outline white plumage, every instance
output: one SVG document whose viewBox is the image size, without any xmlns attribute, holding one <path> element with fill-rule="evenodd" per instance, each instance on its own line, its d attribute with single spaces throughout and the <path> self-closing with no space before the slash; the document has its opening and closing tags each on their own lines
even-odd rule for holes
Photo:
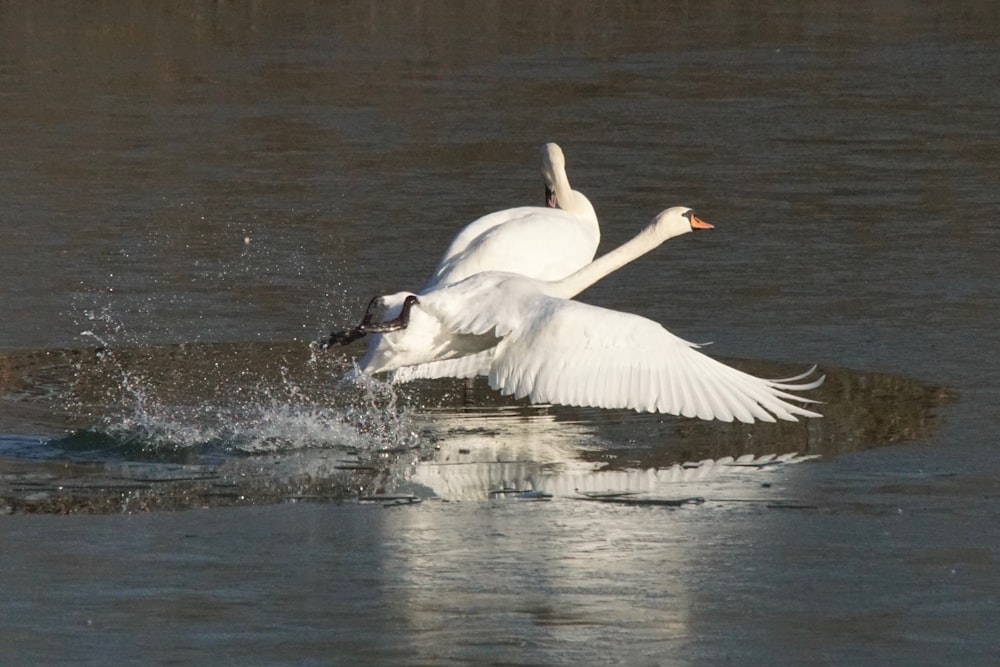
<svg viewBox="0 0 1000 667">
<path fill-rule="evenodd" d="M 600 230 L 596 212 L 588 199 L 581 193 L 571 189 L 565 168 L 565 156 L 556 143 L 547 143 L 541 147 L 542 172 L 546 185 L 547 207 L 530 206 L 518 207 L 491 213 L 472 222 L 458 232 L 446 250 L 425 289 L 436 286 L 450 284 L 484 271 L 506 271 L 544 280 L 556 280 L 567 276 L 590 262 L 596 253 L 600 238 Z"/>
<path fill-rule="evenodd" d="M 422 292 L 454 283 L 481 272 L 505 271 L 543 280 L 557 280 L 568 276 L 591 262 L 595 255 L 600 241 L 600 226 L 595 210 L 585 195 L 571 188 L 566 171 L 565 155 L 556 143 L 547 143 L 540 148 L 541 169 L 545 184 L 547 206 L 523 206 L 490 213 L 468 224 L 456 234 Z M 487 350 L 477 356 L 466 356 L 458 360 L 436 360 L 425 365 L 406 367 L 393 376 L 396 382 L 414 378 L 469 377 L 486 373 L 492 352 Z M 408 291 L 382 296 L 385 319 L 398 316 Z M 385 343 L 381 334 L 374 334 L 369 345 L 370 354 Z"/>
<path fill-rule="evenodd" d="M 492 389 L 536 402 L 669 413 L 705 419 L 752 421 L 796 420 L 796 416 L 819 417 L 818 413 L 789 402 L 816 403 L 789 393 L 814 388 L 824 381 L 797 382 L 811 373 L 783 380 L 766 380 L 738 371 L 700 353 L 697 346 L 672 334 L 657 323 L 640 316 L 587 305 L 570 299 L 597 281 L 673 237 L 707 226 L 683 206 L 662 211 L 638 236 L 561 280 L 546 281 L 506 272 L 489 271 L 475 274 L 459 282 L 425 289 L 411 309 L 408 328 L 379 336 L 360 363 L 361 371 L 372 373 L 397 370 L 395 381 L 438 376 L 442 368 L 458 378 L 485 374 Z"/>
</svg>

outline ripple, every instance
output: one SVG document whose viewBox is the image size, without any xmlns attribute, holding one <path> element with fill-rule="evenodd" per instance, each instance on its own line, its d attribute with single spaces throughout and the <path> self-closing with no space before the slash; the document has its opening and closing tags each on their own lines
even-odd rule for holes
<svg viewBox="0 0 1000 667">
<path fill-rule="evenodd" d="M 439 381 L 393 386 L 375 379 L 341 380 L 352 359 L 315 353 L 307 344 L 295 342 L 141 346 L 94 350 L 52 350 L 0 353 L 0 424 L 0 493 L 11 511 L 103 511 L 353 499 L 381 494 L 450 500 L 500 501 L 568 497 L 669 506 L 686 497 L 698 497 L 708 479 L 716 490 L 738 484 L 761 489 L 763 469 L 925 437 L 939 426 L 938 407 L 952 401 L 954 392 L 893 375 L 824 367 L 828 380 L 814 395 L 822 401 L 823 419 L 773 424 L 728 424 L 629 412 L 528 404 L 497 395 L 482 382 Z M 729 360 L 735 365 L 762 376 L 783 376 L 796 369 L 786 364 Z"/>
</svg>

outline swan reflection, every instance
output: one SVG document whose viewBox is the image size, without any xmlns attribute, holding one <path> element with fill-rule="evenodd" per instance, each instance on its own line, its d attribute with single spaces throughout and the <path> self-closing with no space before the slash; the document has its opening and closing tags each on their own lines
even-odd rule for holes
<svg viewBox="0 0 1000 667">
<path fill-rule="evenodd" d="M 755 497 L 769 492 L 765 484 L 800 460 L 928 437 L 940 424 L 938 408 L 953 399 L 951 391 L 897 376 L 825 367 L 827 382 L 816 391 L 825 419 L 755 424 L 709 422 L 627 411 L 531 405 L 495 394 L 482 379 L 468 385 L 459 380 L 418 381 L 400 387 L 374 381 L 367 385 L 338 384 L 329 378 L 342 376 L 348 362 L 328 355 L 314 356 L 306 343 L 123 347 L 100 357 L 79 350 L 0 353 L 0 494 L 14 511 L 116 511 L 136 509 L 174 509 L 238 504 L 337 500 L 384 495 L 471 501 L 567 498 L 605 502 L 665 503 L 700 497 Z M 766 377 L 786 376 L 789 366 L 765 362 L 732 361 L 739 368 Z"/>
<path fill-rule="evenodd" d="M 437 497 L 445 500 L 538 499 L 566 496 L 606 501 L 643 495 L 659 499 L 703 491 L 707 484 L 736 481 L 747 476 L 748 472 L 800 462 L 818 457 L 790 452 L 775 452 L 761 456 L 750 454 L 692 461 L 679 460 L 665 467 L 641 467 L 628 460 L 623 467 L 608 452 L 616 449 L 610 441 L 601 446 L 601 423 L 597 421 L 562 421 L 556 414 L 529 409 L 506 409 L 473 413 L 438 410 L 422 415 L 439 438 L 432 451 L 413 464 L 408 473 L 402 473 L 393 486 L 396 490 L 407 488 L 416 495 Z"/>
</svg>

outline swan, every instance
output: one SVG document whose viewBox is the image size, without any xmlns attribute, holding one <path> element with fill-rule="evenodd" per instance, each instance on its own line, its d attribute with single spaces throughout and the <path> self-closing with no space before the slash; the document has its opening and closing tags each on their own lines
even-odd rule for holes
<svg viewBox="0 0 1000 667">
<path fill-rule="evenodd" d="M 540 148 L 541 169 L 545 184 L 546 206 L 522 206 L 490 213 L 468 224 L 455 235 L 422 292 L 459 281 L 483 271 L 505 271 L 544 280 L 564 278 L 591 262 L 596 253 L 600 239 L 600 225 L 594 208 L 585 195 L 571 188 L 566 171 L 565 155 L 558 144 L 550 142 Z M 321 346 L 325 349 L 335 344 L 347 344 L 366 334 L 374 334 L 369 346 L 372 350 L 382 345 L 380 333 L 394 330 L 408 291 L 381 296 L 369 303 L 362 325 L 342 334 L 334 334 Z M 488 369 L 490 351 L 484 351 L 480 356 L 459 361 L 436 360 L 425 365 L 408 367 L 392 378 L 398 382 L 414 378 L 471 377 Z M 373 322 L 376 312 L 380 307 L 388 320 L 377 328 Z"/>
<path fill-rule="evenodd" d="M 433 287 L 418 294 L 407 293 L 397 318 L 380 324 L 372 322 L 371 308 L 359 328 L 382 332 L 359 363 L 359 371 L 370 374 L 417 367 L 434 362 L 453 361 L 460 371 L 463 358 L 476 360 L 464 370 L 467 377 L 483 372 L 492 389 L 534 402 L 605 408 L 623 408 L 726 421 L 797 421 L 797 417 L 821 417 L 819 413 L 789 402 L 818 403 L 789 392 L 817 388 L 826 377 L 803 382 L 816 368 L 791 378 L 768 381 L 734 369 L 697 351 L 699 346 L 681 339 L 650 319 L 571 300 L 588 287 L 671 238 L 699 229 L 713 228 L 684 206 L 666 209 L 632 239 L 562 279 L 548 281 L 508 272 L 484 271 L 457 282 Z M 487 368 L 479 368 L 485 351 Z"/>
<path fill-rule="evenodd" d="M 571 188 L 566 172 L 565 155 L 556 143 L 546 143 L 541 148 L 542 173 L 545 181 L 546 207 L 523 206 L 490 213 L 466 225 L 451 241 L 425 288 L 453 283 L 482 271 L 507 271 L 545 280 L 564 278 L 594 259 L 600 239 L 600 229 L 596 212 L 587 197 Z"/>
</svg>

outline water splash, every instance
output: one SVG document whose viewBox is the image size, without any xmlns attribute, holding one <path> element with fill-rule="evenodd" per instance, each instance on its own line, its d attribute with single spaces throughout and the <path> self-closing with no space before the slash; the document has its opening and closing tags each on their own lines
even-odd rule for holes
<svg viewBox="0 0 1000 667">
<path fill-rule="evenodd" d="M 392 385 L 365 376 L 349 381 L 339 379 L 347 368 L 343 360 L 332 355 L 321 355 L 304 344 L 238 344 L 155 346 L 134 344 L 123 324 L 106 308 L 86 312 L 91 328 L 80 334 L 97 345 L 93 357 L 78 362 L 71 405 L 86 421 L 85 430 L 107 436 L 124 451 L 150 456 L 189 453 L 261 454 L 312 448 L 335 448 L 368 452 L 409 450 L 418 446 L 420 438 L 413 427 L 409 412 Z"/>
</svg>

